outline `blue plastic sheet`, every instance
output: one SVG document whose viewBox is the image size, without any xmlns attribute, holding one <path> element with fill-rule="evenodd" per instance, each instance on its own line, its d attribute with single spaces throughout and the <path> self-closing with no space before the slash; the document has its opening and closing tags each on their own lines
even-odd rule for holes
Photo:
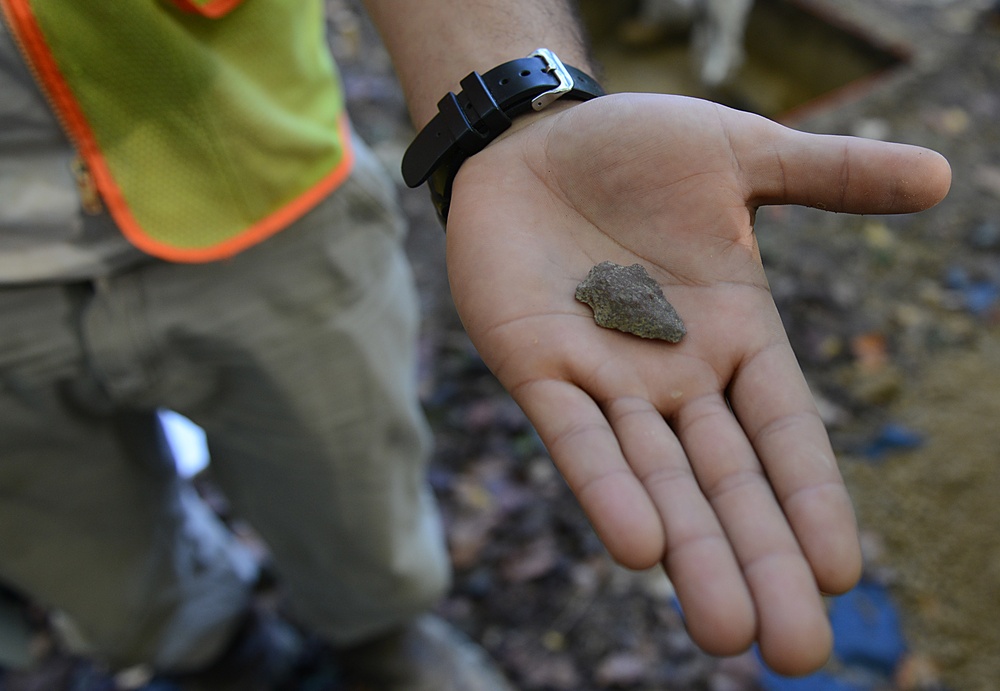
<svg viewBox="0 0 1000 691">
<path fill-rule="evenodd" d="M 762 671 L 761 684 L 765 691 L 872 691 L 884 687 L 891 678 L 906 653 L 906 646 L 897 609 L 885 587 L 871 581 L 863 581 L 855 589 L 831 601 L 830 620 L 834 635 L 833 663 L 826 669 L 813 675 L 795 678 L 783 677 L 766 668 Z"/>
<path fill-rule="evenodd" d="M 990 280 L 978 280 L 972 279 L 964 268 L 955 266 L 948 269 L 944 281 L 946 287 L 960 294 L 965 308 L 974 315 L 982 315 L 988 312 L 1000 299 L 1000 286 Z"/>
<path fill-rule="evenodd" d="M 911 450 L 920 447 L 924 442 L 924 436 L 919 432 L 903 425 L 895 423 L 890 423 L 883 426 L 861 451 L 870 460 L 882 460 L 888 454 L 893 451 Z"/>
</svg>

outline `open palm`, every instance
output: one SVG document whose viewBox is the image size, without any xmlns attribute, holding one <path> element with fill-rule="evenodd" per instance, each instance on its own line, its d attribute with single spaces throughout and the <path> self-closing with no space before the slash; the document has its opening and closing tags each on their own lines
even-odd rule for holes
<svg viewBox="0 0 1000 691">
<path fill-rule="evenodd" d="M 923 149 L 848 138 L 806 135 L 761 118 L 691 98 L 630 94 L 605 97 L 550 114 L 515 131 L 466 162 L 456 180 L 448 227 L 448 268 L 455 301 L 469 335 L 492 370 L 530 418 L 610 553 L 627 567 L 642 568 L 661 562 L 674 583 L 692 638 L 708 652 L 732 655 L 758 640 L 765 660 L 779 672 L 804 673 L 824 664 L 831 639 L 821 596 L 852 588 L 861 570 L 854 515 L 827 437 L 770 296 L 753 233 L 754 209 L 769 203 L 797 203 L 856 213 L 907 213 L 933 205 L 947 193 L 951 173 L 942 157 Z M 645 266 L 684 320 L 688 333 L 679 344 L 648 340 L 596 327 L 590 308 L 574 300 L 575 287 L 594 264 L 604 260 Z"/>
</svg>

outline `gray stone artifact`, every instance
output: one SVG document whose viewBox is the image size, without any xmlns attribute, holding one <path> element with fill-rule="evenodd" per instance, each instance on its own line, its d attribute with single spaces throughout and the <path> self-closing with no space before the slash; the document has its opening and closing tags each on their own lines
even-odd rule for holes
<svg viewBox="0 0 1000 691">
<path fill-rule="evenodd" d="M 595 322 L 600 326 L 651 339 L 660 339 L 675 343 L 679 342 L 686 332 L 683 322 L 671 304 L 666 300 L 660 287 L 641 264 L 622 266 L 609 261 L 605 261 L 593 267 L 585 279 L 577 286 L 575 298 L 593 308 Z"/>
</svg>

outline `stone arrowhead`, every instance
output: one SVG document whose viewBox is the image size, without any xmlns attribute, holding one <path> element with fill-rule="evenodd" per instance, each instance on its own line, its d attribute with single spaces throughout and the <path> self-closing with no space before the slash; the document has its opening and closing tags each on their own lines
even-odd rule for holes
<svg viewBox="0 0 1000 691">
<path fill-rule="evenodd" d="M 593 308 L 595 322 L 600 326 L 651 339 L 662 339 L 676 344 L 687 333 L 683 322 L 671 304 L 666 300 L 660 287 L 640 264 L 622 266 L 609 261 L 605 261 L 593 267 L 587 276 L 577 287 L 575 298 Z"/>
</svg>

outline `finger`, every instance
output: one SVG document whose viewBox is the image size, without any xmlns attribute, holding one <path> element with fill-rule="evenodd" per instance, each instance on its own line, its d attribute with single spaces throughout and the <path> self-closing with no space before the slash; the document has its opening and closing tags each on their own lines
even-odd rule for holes
<svg viewBox="0 0 1000 691">
<path fill-rule="evenodd" d="M 614 433 L 600 409 L 586 393 L 570 383 L 556 380 L 542 380 L 517 387 L 512 393 L 535 427 L 552 456 L 553 460 L 589 518 L 596 532 L 614 559 L 629 568 L 644 569 L 658 564 L 664 552 L 664 535 L 660 517 L 645 490 L 626 461 Z"/>
<path fill-rule="evenodd" d="M 732 545 L 755 604 L 758 624 L 757 637 L 764 660 L 779 673 L 800 674 L 818 669 L 828 659 L 832 638 L 823 603 L 811 570 L 778 504 L 750 443 L 722 397 L 715 394 L 692 401 L 678 412 L 676 426 L 702 490 L 708 499 Z"/>
<path fill-rule="evenodd" d="M 746 649 L 754 640 L 756 623 L 752 600 L 731 547 L 721 526 L 699 487 L 683 449 L 659 412 L 649 401 L 636 397 L 623 397 L 605 404 L 606 415 L 620 441 L 626 457 L 662 517 L 666 539 L 664 567 L 674 586 L 692 639 L 704 650 L 714 655 L 734 655 Z"/>
<path fill-rule="evenodd" d="M 841 593 L 853 587 L 859 578 L 862 566 L 856 521 L 849 496 L 838 469 L 833 451 L 809 390 L 791 350 L 785 343 L 761 351 L 738 371 L 730 390 L 730 398 L 733 408 L 764 467 L 773 489 L 822 590 L 829 593 Z"/>
<path fill-rule="evenodd" d="M 907 213 L 929 208 L 946 197 L 951 181 L 951 171 L 947 160 L 936 152 L 919 147 L 844 136 L 810 134 L 793 130 L 763 119 L 743 119 L 736 129 L 742 136 L 733 137 L 735 151 L 750 191 L 748 201 L 755 206 L 770 204 L 798 204 L 847 213 Z"/>
</svg>

